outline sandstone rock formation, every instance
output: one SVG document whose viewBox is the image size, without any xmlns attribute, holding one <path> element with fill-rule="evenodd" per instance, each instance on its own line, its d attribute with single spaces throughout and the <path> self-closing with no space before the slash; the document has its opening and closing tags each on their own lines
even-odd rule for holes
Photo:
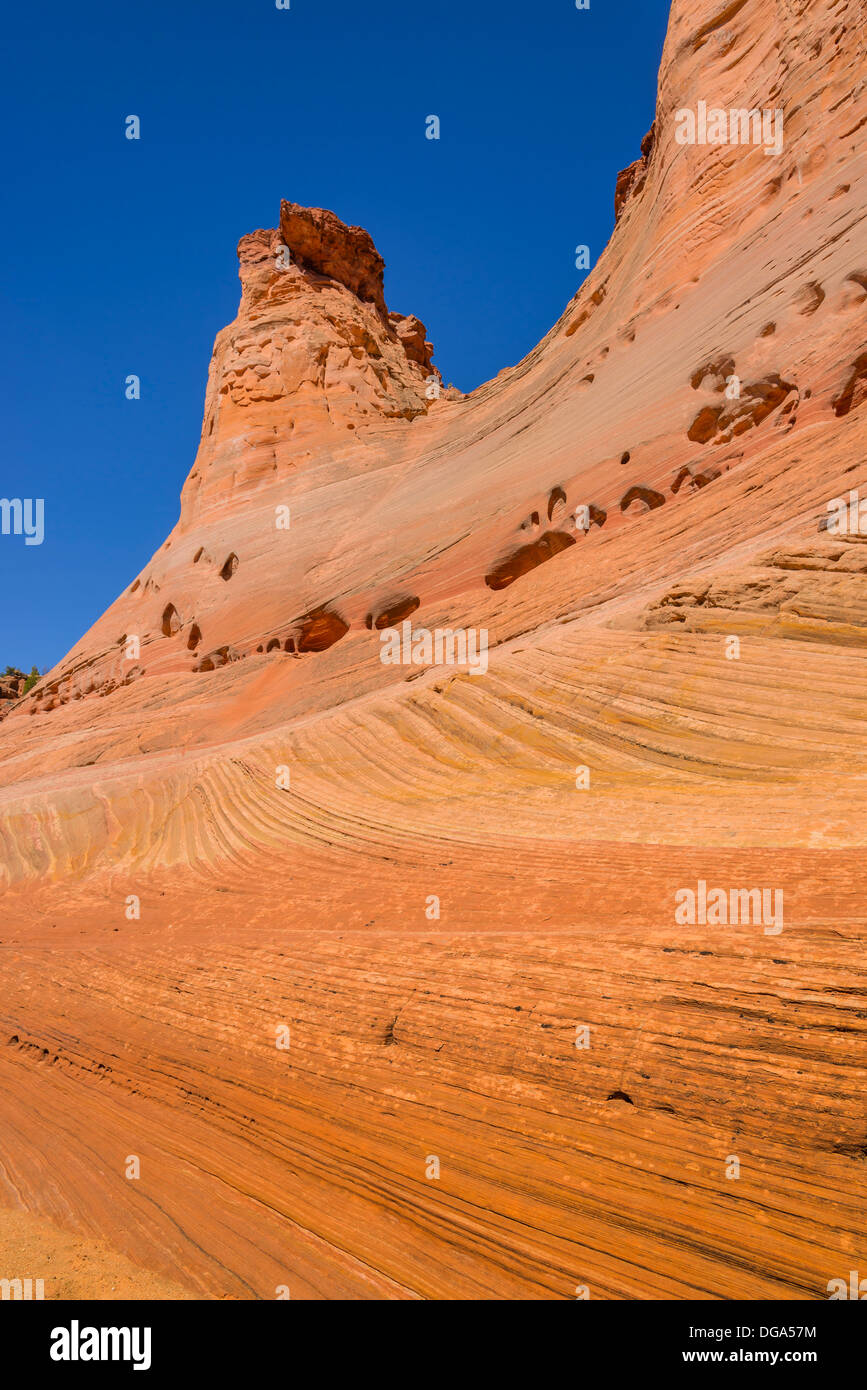
<svg viewBox="0 0 867 1390">
<path fill-rule="evenodd" d="M 17 700 L 22 693 L 27 679 L 25 674 L 16 668 L 7 668 L 5 673 L 0 678 L 0 700 L 6 701 Z"/>
<path fill-rule="evenodd" d="M 641 157 L 618 174 L 615 189 L 615 220 L 619 220 L 626 203 L 630 196 L 640 193 L 645 184 L 655 138 L 655 122 L 641 142 Z"/>
<path fill-rule="evenodd" d="M 36 684 L 38 677 L 36 667 L 32 670 L 30 676 L 16 668 L 7 665 L 4 672 L 0 677 L 0 719 L 4 718 L 12 709 L 15 703 Z"/>
<path fill-rule="evenodd" d="M 101 1239 L 151 1272 L 205 1296 L 385 1297 L 592 1298 L 826 1298 L 827 1281 L 864 1262 L 865 1042 L 863 867 L 867 536 L 827 532 L 828 502 L 867 488 L 865 153 L 867 86 L 858 0 L 673 0 L 652 137 L 618 187 L 616 228 L 606 252 L 555 326 L 527 358 L 466 397 L 443 388 L 421 323 L 386 310 L 381 259 L 367 234 L 322 210 L 282 203 L 278 228 L 242 238 L 240 313 L 214 344 L 200 446 L 171 536 L 109 610 L 5 721 L 0 732 L 0 1094 L 0 1200 Z M 424 629 L 486 629 L 488 672 L 382 664 L 382 632 L 404 620 Z M 676 923 L 675 894 L 699 882 L 784 892 L 784 929 Z M 677 143 L 675 112 L 699 103 L 785 112 L 784 149 Z M 128 1154 L 141 1156 L 141 1180 L 125 1180 Z"/>
</svg>

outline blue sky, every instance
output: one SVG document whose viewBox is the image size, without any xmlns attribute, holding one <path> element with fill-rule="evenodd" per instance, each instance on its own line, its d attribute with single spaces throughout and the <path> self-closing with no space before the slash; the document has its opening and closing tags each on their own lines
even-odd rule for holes
<svg viewBox="0 0 867 1390">
<path fill-rule="evenodd" d="M 45 540 L 40 547 L 0 534 L 0 666 L 53 666 L 140 569 L 177 520 L 179 491 L 196 453 L 212 339 L 238 310 L 236 243 L 245 232 L 276 224 L 281 197 L 326 208 L 369 230 L 385 260 L 388 307 L 423 319 L 444 379 L 468 391 L 522 357 L 547 331 L 585 276 L 575 268 L 575 246 L 587 243 L 595 262 L 612 230 L 615 174 L 635 158 L 652 117 L 669 0 L 592 0 L 589 11 L 577 11 L 573 0 L 446 0 L 429 6 L 410 0 L 293 0 L 287 12 L 264 0 L 70 6 L 50 0 L 8 20 L 1 86 L 6 204 L 2 232 L 5 284 L 2 362 L 4 440 L 0 497 L 45 498 Z M 142 399 L 126 401 L 123 382 L 130 372 L 141 376 Z M 141 117 L 141 141 L 125 140 L 126 115 Z M 440 116 L 441 140 L 425 139 L 425 116 Z"/>
</svg>

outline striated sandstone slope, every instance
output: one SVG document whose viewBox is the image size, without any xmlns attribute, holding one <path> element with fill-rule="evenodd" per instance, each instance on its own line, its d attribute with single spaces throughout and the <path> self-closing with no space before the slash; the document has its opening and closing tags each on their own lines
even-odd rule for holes
<svg viewBox="0 0 867 1390">
<path fill-rule="evenodd" d="M 638 162 L 618 178 L 612 242 L 562 317 L 528 358 L 468 396 L 443 387 L 421 322 L 386 309 L 382 260 L 368 235 L 326 211 L 282 203 L 278 228 L 241 239 L 239 315 L 214 344 L 201 442 L 173 533 L 124 594 L 0 727 L 2 1200 L 114 1245 L 127 1258 L 206 1296 L 270 1297 L 285 1282 L 297 1297 L 574 1297 L 577 1284 L 601 1298 L 823 1298 L 829 1281 L 863 1261 L 867 1001 L 863 968 L 867 537 L 827 532 L 828 501 L 867 488 L 865 59 L 857 0 L 674 0 L 654 122 Z M 415 626 L 485 628 L 492 645 L 487 673 L 383 665 L 379 630 L 410 615 Z M 773 886 L 785 895 L 784 930 L 675 924 L 675 892 L 701 879 L 727 887 Z M 784 148 L 677 144 L 676 111 L 698 104 L 783 110 Z M 142 1155 L 142 1179 L 124 1179 L 127 1154 Z M 278 1026 L 290 1025 L 291 1049 L 274 1048 Z"/>
</svg>

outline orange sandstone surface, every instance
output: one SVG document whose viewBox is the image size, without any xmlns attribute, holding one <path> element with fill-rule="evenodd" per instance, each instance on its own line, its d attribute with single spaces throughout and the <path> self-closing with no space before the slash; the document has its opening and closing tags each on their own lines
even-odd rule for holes
<svg viewBox="0 0 867 1390">
<path fill-rule="evenodd" d="M 690 1299 L 826 1299 L 828 1282 L 867 1262 L 863 843 L 867 792 L 867 533 L 827 525 L 831 499 L 867 493 L 866 65 L 860 0 L 673 0 L 653 129 L 617 185 L 617 223 L 609 245 L 562 317 L 526 359 L 468 395 L 442 385 L 422 323 L 386 308 L 382 260 L 368 234 L 325 211 L 282 202 L 278 226 L 241 239 L 239 316 L 215 340 L 200 444 L 171 536 L 94 627 L 2 720 L 0 739 L 0 1200 L 21 1252 L 99 1247 L 93 1280 L 76 1265 L 77 1296 L 112 1297 L 113 1273 L 146 1296 L 363 1298 Z M 407 620 L 413 628 L 487 631 L 487 669 L 383 663 L 382 632 Z M 782 111 L 786 132 L 779 155 L 758 144 L 679 144 L 678 111 L 707 107 Z M 675 895 L 699 884 L 783 894 L 779 924 L 678 922 Z"/>
</svg>

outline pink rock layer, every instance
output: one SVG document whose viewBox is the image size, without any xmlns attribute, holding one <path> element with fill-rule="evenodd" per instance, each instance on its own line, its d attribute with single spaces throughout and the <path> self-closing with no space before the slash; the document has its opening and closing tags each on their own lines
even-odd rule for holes
<svg viewBox="0 0 867 1390">
<path fill-rule="evenodd" d="M 240 241 L 240 313 L 214 344 L 200 445 L 175 529 L 141 574 L 0 728 L 2 936 L 0 959 L 0 1197 L 207 1297 L 318 1297 L 613 1298 L 827 1298 L 828 1282 L 864 1262 L 864 868 L 867 536 L 828 527 L 829 502 L 867 489 L 865 65 L 858 0 L 674 0 L 652 134 L 617 185 L 617 228 L 592 274 L 536 350 L 467 397 L 442 385 L 422 323 L 386 310 L 381 259 L 368 235 L 326 211 L 282 203 L 278 228 Z M 408 620 L 417 628 L 485 629 L 490 645 L 487 672 L 382 663 L 382 631 Z M 676 894 L 698 884 L 783 891 L 783 930 L 676 922 Z M 677 111 L 708 107 L 783 111 L 784 148 L 679 144 Z"/>
</svg>

